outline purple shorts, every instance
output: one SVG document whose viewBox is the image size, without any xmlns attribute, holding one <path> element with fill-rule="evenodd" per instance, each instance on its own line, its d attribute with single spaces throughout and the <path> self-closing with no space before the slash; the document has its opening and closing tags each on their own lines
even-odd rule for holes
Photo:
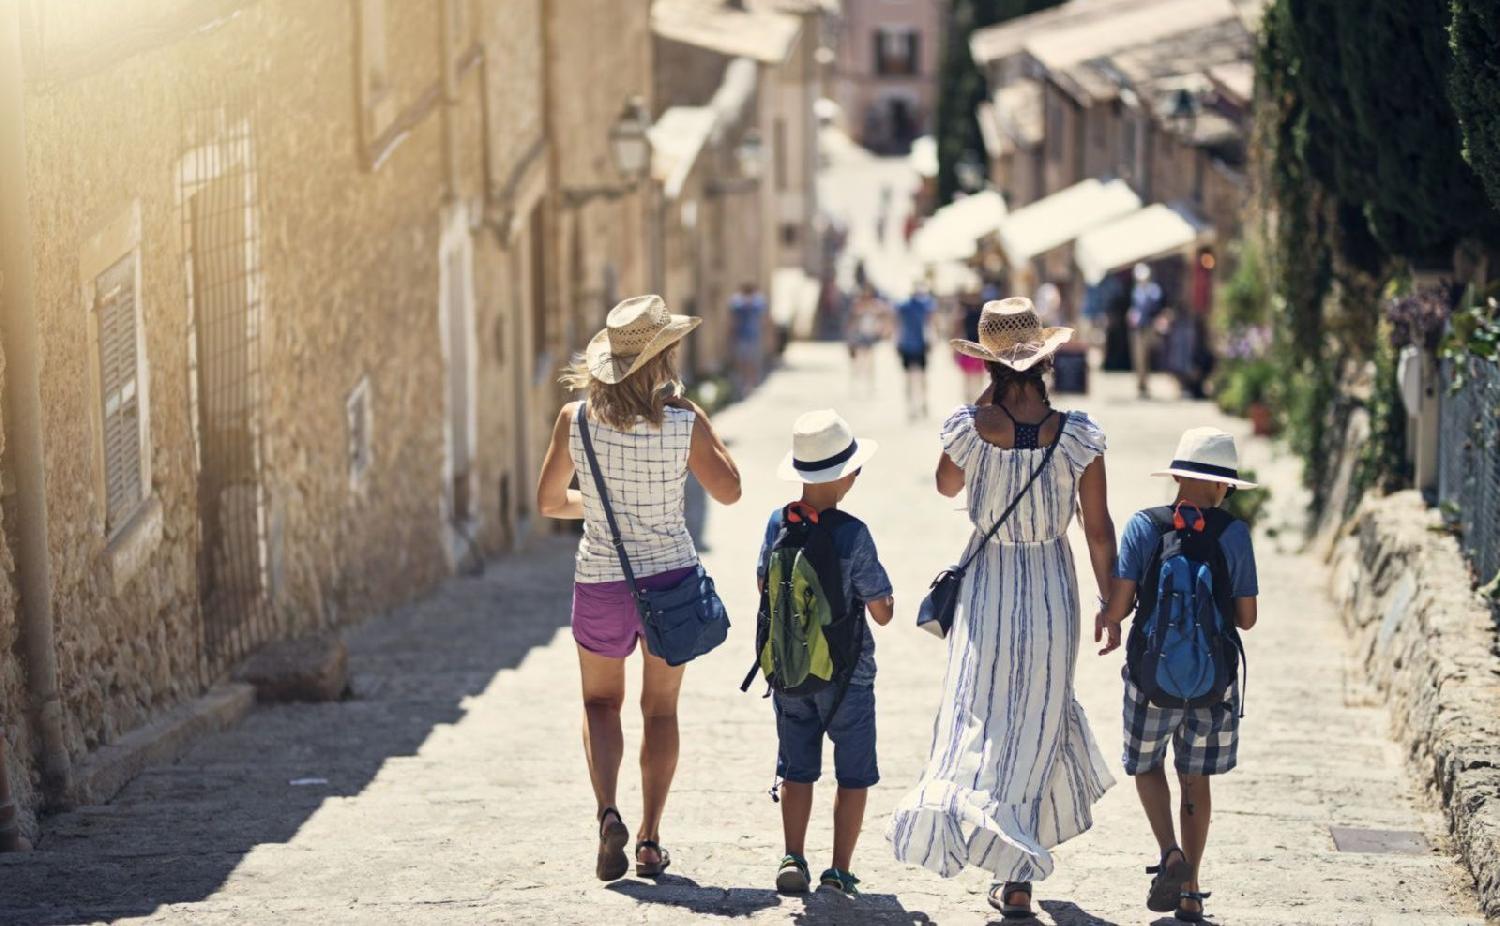
<svg viewBox="0 0 1500 926">
<path fill-rule="evenodd" d="M 644 630 L 627 580 L 592 583 L 574 582 L 571 626 L 574 638 L 580 646 L 594 654 L 610 658 L 625 658 L 633 653 L 638 637 L 644 637 Z M 638 584 L 645 590 L 662 590 L 678 584 L 694 572 L 697 566 L 689 566 L 645 577 L 638 577 Z"/>
</svg>

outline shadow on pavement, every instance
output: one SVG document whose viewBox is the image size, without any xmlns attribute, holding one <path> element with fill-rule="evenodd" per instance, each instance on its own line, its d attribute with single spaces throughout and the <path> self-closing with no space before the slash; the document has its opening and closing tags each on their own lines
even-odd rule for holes
<svg viewBox="0 0 1500 926">
<path fill-rule="evenodd" d="M 745 916 L 779 905 L 782 899 L 774 890 L 704 886 L 688 878 L 671 875 L 664 875 L 655 881 L 629 880 L 613 882 L 606 889 L 631 898 L 641 903 L 659 904 L 687 910 L 702 916 Z"/>
<path fill-rule="evenodd" d="M 1069 901 L 1043 900 L 1038 903 L 1051 917 L 1057 926 L 1119 926 L 1113 921 L 1104 919 L 1091 914 L 1074 903 Z"/>
<path fill-rule="evenodd" d="M 465 715 L 464 700 L 484 691 L 498 671 L 516 667 L 533 648 L 547 644 L 568 621 L 574 537 L 546 535 L 535 540 L 530 551 L 496 560 L 481 577 L 452 578 L 416 601 L 347 631 L 353 699 L 340 703 L 259 706 L 240 726 L 197 742 L 178 763 L 146 769 L 109 805 L 83 807 L 45 820 L 37 852 L 0 855 L 0 922 L 8 925 L 93 922 L 148 914 L 163 906 L 204 900 L 219 889 L 254 848 L 288 842 L 321 806 L 360 794 L 390 758 L 414 756 L 436 727 L 457 722 Z"/>
</svg>

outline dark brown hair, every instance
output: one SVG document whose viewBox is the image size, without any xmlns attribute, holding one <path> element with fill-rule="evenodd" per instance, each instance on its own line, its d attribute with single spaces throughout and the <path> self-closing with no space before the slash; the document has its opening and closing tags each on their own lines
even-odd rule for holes
<svg viewBox="0 0 1500 926">
<path fill-rule="evenodd" d="M 1027 386 L 1034 387 L 1044 403 L 1050 404 L 1045 376 L 1052 368 L 1051 358 L 1045 358 L 1024 371 L 1019 371 L 1001 363 L 993 362 L 986 363 L 992 381 L 992 404 L 998 404 L 1013 392 L 1022 390 Z"/>
</svg>

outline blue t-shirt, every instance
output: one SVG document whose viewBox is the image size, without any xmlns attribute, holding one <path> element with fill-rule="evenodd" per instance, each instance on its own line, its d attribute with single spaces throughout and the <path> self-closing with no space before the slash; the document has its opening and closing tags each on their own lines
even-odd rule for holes
<svg viewBox="0 0 1500 926">
<path fill-rule="evenodd" d="M 899 321 L 899 331 L 897 343 L 898 350 L 909 353 L 920 353 L 925 351 L 927 346 L 926 335 L 927 322 L 935 308 L 935 303 L 931 296 L 923 293 L 916 293 L 898 305 L 896 309 Z"/>
<path fill-rule="evenodd" d="M 1227 562 L 1230 582 L 1230 595 L 1235 598 L 1258 596 L 1258 580 L 1250 530 L 1245 522 L 1236 520 L 1220 535 L 1220 544 Z M 1116 577 L 1140 583 L 1145 580 L 1145 572 L 1160 535 L 1156 525 L 1145 511 L 1135 514 L 1127 524 L 1120 542 L 1115 572 Z"/>
<path fill-rule="evenodd" d="M 760 339 L 762 325 L 761 318 L 766 309 L 765 299 L 757 294 L 747 296 L 743 294 L 735 294 L 730 301 L 730 308 L 732 320 L 733 336 L 736 341 L 749 344 L 756 343 Z"/>
<path fill-rule="evenodd" d="M 880 600 L 892 595 L 892 584 L 878 557 L 874 541 L 866 525 L 861 521 L 851 516 L 833 529 L 833 544 L 839 555 L 845 601 L 851 603 L 857 599 L 862 602 Z M 867 623 L 861 657 L 850 679 L 850 685 L 872 685 L 875 677 L 874 638 Z M 778 508 L 770 517 L 757 564 L 757 577 L 763 581 L 768 573 L 770 551 L 783 522 L 784 512 Z"/>
<path fill-rule="evenodd" d="M 1163 292 L 1160 286 L 1153 281 L 1135 284 L 1131 296 L 1130 321 L 1134 327 L 1143 328 L 1149 325 L 1163 306 Z"/>
</svg>

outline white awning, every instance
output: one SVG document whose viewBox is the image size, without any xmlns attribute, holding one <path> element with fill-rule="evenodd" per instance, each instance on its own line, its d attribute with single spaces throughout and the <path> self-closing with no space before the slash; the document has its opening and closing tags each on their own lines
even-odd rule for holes
<svg viewBox="0 0 1500 926">
<path fill-rule="evenodd" d="M 918 259 L 926 263 L 967 259 L 976 253 L 978 241 L 995 232 L 1006 218 L 1008 211 L 1002 196 L 994 190 L 986 190 L 960 198 L 938 210 L 926 220 L 913 236 L 912 249 Z"/>
<path fill-rule="evenodd" d="M 1090 178 L 1035 202 L 1010 214 L 998 227 L 998 237 L 1008 259 L 1013 266 L 1020 266 L 1032 258 L 1072 241 L 1082 233 L 1140 208 L 1140 199 L 1123 180 L 1113 180 L 1106 183 Z"/>
<path fill-rule="evenodd" d="M 1184 210 L 1161 204 L 1154 204 L 1084 233 L 1077 238 L 1074 250 L 1075 262 L 1088 285 L 1096 285 L 1110 272 L 1144 260 L 1148 260 L 1198 245 L 1212 236 L 1212 229 Z"/>
<path fill-rule="evenodd" d="M 960 295 L 967 292 L 978 292 L 981 287 L 980 275 L 965 263 L 960 261 L 945 261 L 929 265 L 928 274 L 933 294 L 940 297 L 948 297 Z"/>
</svg>

